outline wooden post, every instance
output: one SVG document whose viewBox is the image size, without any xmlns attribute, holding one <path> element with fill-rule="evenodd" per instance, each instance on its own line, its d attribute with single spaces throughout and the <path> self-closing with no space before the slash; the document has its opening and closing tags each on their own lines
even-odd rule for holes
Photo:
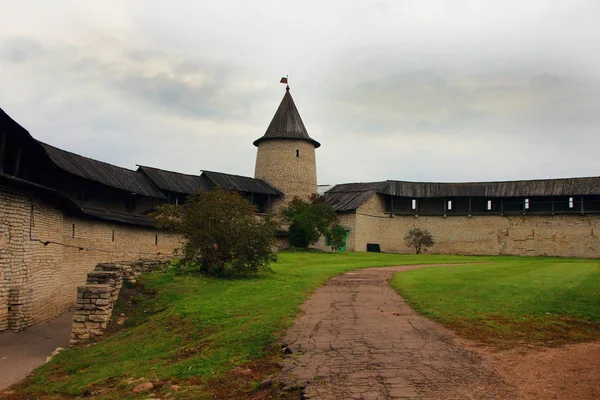
<svg viewBox="0 0 600 400">
<path fill-rule="evenodd" d="M 504 215 L 504 205 L 503 198 L 500 198 L 500 211 L 501 215 Z"/>
<path fill-rule="evenodd" d="M 552 196 L 551 199 L 551 210 L 553 216 L 555 213 L 555 209 L 554 196 Z"/>
<path fill-rule="evenodd" d="M 581 196 L 581 214 L 584 215 L 584 196 Z"/>
<path fill-rule="evenodd" d="M 394 214 L 394 200 L 393 202 L 394 196 L 390 196 L 391 208 L 390 212 L 391 210 L 390 216 L 393 216 Z"/>
<path fill-rule="evenodd" d="M 17 150 L 17 152 L 14 167 L 13 176 L 18 177 L 19 169 L 20 166 L 21 150 L 19 147 Z"/>
<path fill-rule="evenodd" d="M 6 133 L 3 132 L 0 139 L 0 173 L 5 171 L 4 170 L 4 160 L 5 156 L 6 138 Z"/>
<path fill-rule="evenodd" d="M 472 199 L 470 196 L 468 199 L 468 215 L 470 218 L 471 214 Z"/>
<path fill-rule="evenodd" d="M 443 201 L 444 203 L 444 207 L 443 205 L 444 210 L 443 215 L 446 216 L 447 212 L 447 199 L 448 198 L 444 197 Z"/>
</svg>

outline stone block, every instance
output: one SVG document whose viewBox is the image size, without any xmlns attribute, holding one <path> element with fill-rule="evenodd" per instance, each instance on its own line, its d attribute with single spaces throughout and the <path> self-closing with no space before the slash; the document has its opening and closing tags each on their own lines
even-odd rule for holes
<svg viewBox="0 0 600 400">
<path fill-rule="evenodd" d="M 89 330 L 96 329 L 100 328 L 100 323 L 97 322 L 87 321 L 85 323 L 85 328 Z"/>
<path fill-rule="evenodd" d="M 89 315 L 88 317 L 88 321 L 97 322 L 106 322 L 108 319 L 108 315 L 106 314 L 99 314 L 97 315 Z"/>
</svg>

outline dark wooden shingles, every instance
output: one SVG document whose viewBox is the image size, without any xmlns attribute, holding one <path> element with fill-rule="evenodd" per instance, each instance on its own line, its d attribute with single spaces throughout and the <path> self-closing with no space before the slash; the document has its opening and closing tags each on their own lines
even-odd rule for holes
<svg viewBox="0 0 600 400">
<path fill-rule="evenodd" d="M 275 195 L 275 196 L 282 195 L 280 191 L 263 180 L 254 178 L 216 172 L 210 171 L 203 171 L 202 176 L 206 177 L 214 186 L 218 186 L 224 189 L 242 192 Z"/>
<path fill-rule="evenodd" d="M 108 186 L 134 193 L 157 198 L 166 198 L 161 192 L 153 187 L 152 183 L 142 173 L 109 164 L 66 151 L 38 141 L 54 164 L 65 171 L 92 181 L 101 183 Z"/>
<path fill-rule="evenodd" d="M 174 192 L 185 194 L 191 194 L 200 191 L 210 190 L 211 186 L 207 179 L 199 175 L 191 175 L 144 166 L 139 166 L 138 170 L 146 175 L 159 189 Z"/>
<path fill-rule="evenodd" d="M 321 144 L 310 137 L 302 120 L 295 104 L 289 90 L 287 90 L 275 114 L 264 135 L 253 143 L 257 146 L 261 141 L 272 139 L 295 139 L 310 141 L 317 149 Z"/>
</svg>

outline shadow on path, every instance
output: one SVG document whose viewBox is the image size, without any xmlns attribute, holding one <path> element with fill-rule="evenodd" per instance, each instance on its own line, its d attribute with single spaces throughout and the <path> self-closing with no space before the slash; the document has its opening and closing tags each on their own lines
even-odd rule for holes
<svg viewBox="0 0 600 400">
<path fill-rule="evenodd" d="M 22 332 L 6 332 L 0 334 L 0 390 L 20 381 L 37 367 L 43 364 L 48 356 L 58 347 L 67 348 L 69 345 L 73 314 L 70 310 L 47 322 L 35 325 Z"/>
</svg>

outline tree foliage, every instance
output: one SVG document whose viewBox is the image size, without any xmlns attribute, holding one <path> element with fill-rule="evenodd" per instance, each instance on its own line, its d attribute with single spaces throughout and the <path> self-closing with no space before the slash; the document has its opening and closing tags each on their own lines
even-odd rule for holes
<svg viewBox="0 0 600 400">
<path fill-rule="evenodd" d="M 237 193 L 226 191 L 220 188 L 216 188 L 210 191 L 190 195 L 184 204 L 179 206 L 169 205 L 160 206 L 154 216 L 159 226 L 182 235 L 183 239 L 182 251 L 183 255 L 182 264 L 188 269 L 198 271 L 207 275 L 216 276 L 255 273 L 269 268 L 269 263 L 277 259 L 271 249 L 275 239 L 276 224 L 269 216 L 259 217 L 254 215 L 255 207 Z"/>
<path fill-rule="evenodd" d="M 408 247 L 415 248 L 416 254 L 421 254 L 422 249 L 426 249 L 433 246 L 435 242 L 431 233 L 426 229 L 414 228 L 409 230 L 406 234 L 404 238 L 405 242 Z"/>
<path fill-rule="evenodd" d="M 345 245 L 346 229 L 342 226 L 335 222 L 330 228 L 327 237 L 329 244 L 333 250 L 337 250 Z"/>
<path fill-rule="evenodd" d="M 290 204 L 282 210 L 282 216 L 285 223 L 289 224 L 289 241 L 290 245 L 300 248 L 306 248 L 310 245 L 317 243 L 321 235 L 330 236 L 332 228 L 339 224 L 335 211 L 327 204 L 318 198 L 311 202 L 305 201 L 295 197 Z"/>
</svg>

